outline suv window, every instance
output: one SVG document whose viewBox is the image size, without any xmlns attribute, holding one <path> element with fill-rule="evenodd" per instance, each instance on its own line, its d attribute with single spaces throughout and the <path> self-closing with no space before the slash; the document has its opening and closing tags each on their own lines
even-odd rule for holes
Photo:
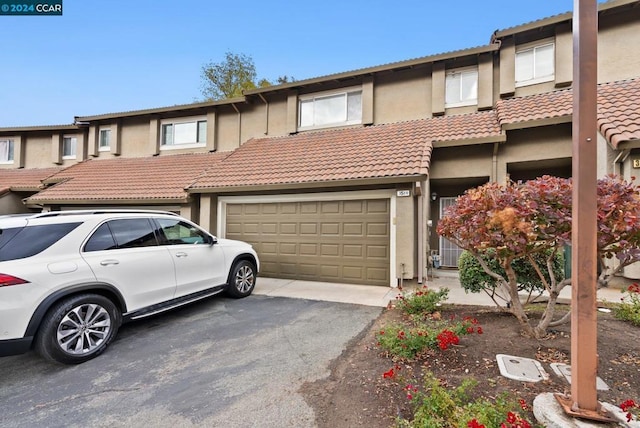
<svg viewBox="0 0 640 428">
<path fill-rule="evenodd" d="M 152 246 L 157 246 L 158 244 L 153 228 L 149 219 L 143 218 L 136 218 L 132 219 L 121 219 L 109 221 L 101 225 L 92 235 L 87 242 L 84 249 L 86 252 L 128 248 L 132 248 Z"/>
<path fill-rule="evenodd" d="M 3 229 L 0 234 L 0 261 L 7 261 L 30 257 L 43 251 L 52 245 L 80 225 L 81 221 L 74 223 L 65 223 L 22 227 Z"/>
<path fill-rule="evenodd" d="M 195 244 L 207 244 L 209 241 L 208 235 L 201 230 L 186 222 L 172 219 L 155 219 L 160 226 L 161 244 L 166 245 Z"/>
</svg>

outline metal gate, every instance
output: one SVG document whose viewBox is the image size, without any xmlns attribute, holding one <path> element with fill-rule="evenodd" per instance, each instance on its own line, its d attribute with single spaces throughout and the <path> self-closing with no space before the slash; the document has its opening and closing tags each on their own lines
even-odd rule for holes
<svg viewBox="0 0 640 428">
<path fill-rule="evenodd" d="M 440 236 L 439 243 L 440 265 L 443 267 L 457 267 L 458 260 L 463 250 L 455 244 L 444 237 Z M 443 217 L 446 208 L 455 203 L 456 197 L 440 197 L 440 211 L 439 218 Z"/>
</svg>

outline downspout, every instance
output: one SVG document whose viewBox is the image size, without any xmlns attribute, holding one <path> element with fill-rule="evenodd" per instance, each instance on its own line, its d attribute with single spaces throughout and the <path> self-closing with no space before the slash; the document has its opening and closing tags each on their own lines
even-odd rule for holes
<svg viewBox="0 0 640 428">
<path fill-rule="evenodd" d="M 237 112 L 238 116 L 238 147 L 240 147 L 242 142 L 241 135 L 241 114 L 235 103 L 230 104 L 232 105 L 233 109 Z"/>
<path fill-rule="evenodd" d="M 424 234 L 425 226 L 427 219 L 425 218 L 424 199 L 421 183 L 416 181 L 416 187 L 415 191 L 417 196 L 418 208 L 418 225 L 417 229 L 418 241 L 417 249 L 418 253 L 418 283 L 423 284 L 423 274 L 425 270 L 424 259 L 425 238 Z"/>
<path fill-rule="evenodd" d="M 265 119 L 266 117 L 265 124 L 265 130 L 264 135 L 268 135 L 269 131 L 269 106 L 268 102 L 260 92 L 258 95 L 260 98 L 265 104 Z"/>
<path fill-rule="evenodd" d="M 497 182 L 498 176 L 498 155 L 499 143 L 495 142 L 493 147 L 492 164 L 492 176 L 491 181 L 493 182 Z"/>
</svg>

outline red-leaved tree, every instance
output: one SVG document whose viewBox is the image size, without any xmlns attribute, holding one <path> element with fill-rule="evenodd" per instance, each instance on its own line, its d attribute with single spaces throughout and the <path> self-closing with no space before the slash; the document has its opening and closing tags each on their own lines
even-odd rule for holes
<svg viewBox="0 0 640 428">
<path fill-rule="evenodd" d="M 566 244 L 571 244 L 571 209 L 572 187 L 571 180 L 548 176 L 544 176 L 524 183 L 509 183 L 505 185 L 490 183 L 467 191 L 448 208 L 438 225 L 438 233 L 472 254 L 486 273 L 496 281 L 496 286 L 508 296 L 506 309 L 517 318 L 528 335 L 538 338 L 545 337 L 548 326 L 566 321 L 568 317 L 553 321 L 556 303 L 561 290 L 570 283 L 570 279 L 558 280 L 554 275 L 553 260 Z M 633 184 L 613 175 L 598 180 L 598 254 L 601 264 L 599 286 L 606 286 L 612 277 L 626 266 L 640 260 L 640 195 Z M 537 273 L 549 297 L 545 310 L 537 323 L 528 318 L 518 294 L 518 280 L 514 266 L 514 260 L 523 259 L 530 263 Z M 491 269 L 484 259 L 488 255 L 495 257 L 505 272 L 503 276 Z M 540 257 L 533 257 L 538 253 L 545 254 L 546 265 L 539 264 Z M 615 258 L 617 262 L 604 262 Z"/>
</svg>

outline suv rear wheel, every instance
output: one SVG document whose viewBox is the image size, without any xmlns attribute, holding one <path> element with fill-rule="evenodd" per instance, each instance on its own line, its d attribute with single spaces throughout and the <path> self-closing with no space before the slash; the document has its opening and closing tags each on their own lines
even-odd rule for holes
<svg viewBox="0 0 640 428">
<path fill-rule="evenodd" d="M 71 297 L 60 302 L 51 308 L 43 321 L 35 340 L 36 351 L 46 359 L 68 364 L 75 364 L 84 362 L 101 354 L 116 335 L 122 320 L 120 312 L 112 302 L 104 296 L 92 294 L 84 294 Z"/>
<path fill-rule="evenodd" d="M 254 288 L 256 279 L 256 269 L 253 263 L 246 260 L 240 260 L 234 264 L 231 270 L 226 290 L 227 294 L 235 298 L 240 298 L 248 296 L 251 294 Z"/>
</svg>

